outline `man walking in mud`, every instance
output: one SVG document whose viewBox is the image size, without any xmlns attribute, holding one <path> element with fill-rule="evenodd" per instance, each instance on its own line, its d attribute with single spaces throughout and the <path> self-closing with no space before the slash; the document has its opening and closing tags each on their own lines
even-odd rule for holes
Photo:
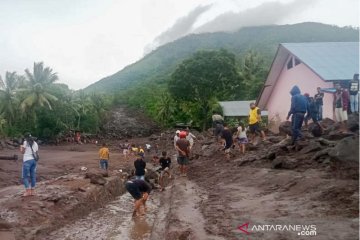
<svg viewBox="0 0 360 240">
<path fill-rule="evenodd" d="M 265 141 L 266 137 L 264 132 L 261 128 L 260 124 L 261 120 L 261 110 L 254 104 L 256 103 L 250 103 L 249 120 L 249 128 L 251 135 L 251 143 L 254 144 L 256 135 L 257 134 L 261 135 L 262 141 Z"/>
<path fill-rule="evenodd" d="M 291 100 L 291 106 L 290 110 L 286 119 L 287 120 L 291 117 L 292 140 L 291 145 L 295 145 L 296 141 L 300 138 L 302 138 L 301 129 L 302 125 L 304 121 L 304 117 L 308 109 L 308 103 L 306 97 L 302 95 L 301 94 L 299 87 L 295 85 L 291 90 L 290 93 L 292 97 Z"/>
<path fill-rule="evenodd" d="M 190 147 L 190 143 L 189 142 L 186 138 L 186 132 L 182 131 L 179 135 L 180 139 L 176 141 L 176 149 L 178 152 L 177 162 L 178 162 L 181 176 L 187 176 L 187 166 L 189 162 Z"/>
<path fill-rule="evenodd" d="M 100 150 L 99 149 L 100 164 L 100 168 L 106 171 L 108 170 L 109 153 L 109 150 L 105 142 L 101 144 L 103 145 L 102 146 Z"/>
<path fill-rule="evenodd" d="M 133 179 L 135 180 L 129 180 L 125 183 L 125 187 L 126 189 L 131 195 L 135 200 L 134 204 L 134 208 L 132 216 L 134 217 L 140 215 L 144 215 L 146 210 L 146 202 L 148 199 L 149 195 L 151 191 L 151 186 L 146 181 L 138 179 Z M 141 210 L 141 206 L 143 206 L 144 210 L 142 212 Z"/>
</svg>

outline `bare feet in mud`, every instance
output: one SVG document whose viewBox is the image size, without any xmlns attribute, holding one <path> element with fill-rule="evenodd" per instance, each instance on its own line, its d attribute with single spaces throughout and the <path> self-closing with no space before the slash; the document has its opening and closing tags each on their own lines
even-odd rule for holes
<svg viewBox="0 0 360 240">
<path fill-rule="evenodd" d="M 32 194 L 32 190 L 28 189 L 26 189 L 25 193 L 21 196 L 26 197 L 34 195 Z"/>
</svg>

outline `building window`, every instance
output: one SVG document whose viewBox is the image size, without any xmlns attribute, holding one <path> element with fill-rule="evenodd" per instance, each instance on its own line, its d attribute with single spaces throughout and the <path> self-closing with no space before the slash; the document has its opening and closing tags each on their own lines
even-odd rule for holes
<svg viewBox="0 0 360 240">
<path fill-rule="evenodd" d="M 294 58 L 295 62 L 295 66 L 299 65 L 301 62 L 298 58 Z"/>
<path fill-rule="evenodd" d="M 287 64 L 287 68 L 288 70 L 292 68 L 293 66 L 293 58 L 291 57 L 288 62 Z"/>
</svg>

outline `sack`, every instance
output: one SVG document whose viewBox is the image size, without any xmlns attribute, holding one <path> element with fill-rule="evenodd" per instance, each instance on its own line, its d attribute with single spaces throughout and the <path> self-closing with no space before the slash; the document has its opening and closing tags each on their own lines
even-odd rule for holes
<svg viewBox="0 0 360 240">
<path fill-rule="evenodd" d="M 33 155 L 36 162 L 39 161 L 39 156 L 38 152 L 34 152 Z"/>
</svg>

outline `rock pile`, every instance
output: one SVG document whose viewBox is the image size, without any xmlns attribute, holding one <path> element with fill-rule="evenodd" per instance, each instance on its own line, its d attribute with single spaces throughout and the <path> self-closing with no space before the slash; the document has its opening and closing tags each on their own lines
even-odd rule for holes
<svg viewBox="0 0 360 240">
<path fill-rule="evenodd" d="M 131 111 L 127 109 L 123 108 L 116 108 L 110 112 L 106 122 L 107 122 L 103 127 L 103 132 L 99 133 L 106 139 L 119 139 L 135 137 L 147 137 L 156 132 L 160 130 L 157 124 L 152 121 L 141 112 L 132 110 Z"/>
<path fill-rule="evenodd" d="M 241 155 L 237 147 L 231 152 L 235 153 L 232 160 L 239 166 L 251 164 L 279 169 L 294 169 L 303 170 L 312 167 L 323 167 L 331 171 L 340 169 L 344 170 L 348 169 L 344 177 L 354 179 L 358 178 L 358 174 L 359 154 L 359 117 L 353 114 L 348 124 L 348 132 L 342 132 L 339 125 L 330 119 L 325 119 L 321 124 L 326 128 L 320 137 L 316 137 L 311 132 L 315 124 L 310 124 L 307 129 L 303 128 L 302 131 L 304 138 L 295 145 L 291 146 L 291 127 L 290 122 L 284 122 L 279 126 L 280 133 L 276 135 L 269 134 L 266 142 L 259 142 L 255 145 L 251 143 L 247 145 L 247 151 L 245 155 Z M 210 135 L 203 138 L 207 140 L 200 141 L 201 145 L 194 149 L 194 154 L 210 159 L 218 157 L 223 157 L 221 151 L 221 146 Z"/>
</svg>

